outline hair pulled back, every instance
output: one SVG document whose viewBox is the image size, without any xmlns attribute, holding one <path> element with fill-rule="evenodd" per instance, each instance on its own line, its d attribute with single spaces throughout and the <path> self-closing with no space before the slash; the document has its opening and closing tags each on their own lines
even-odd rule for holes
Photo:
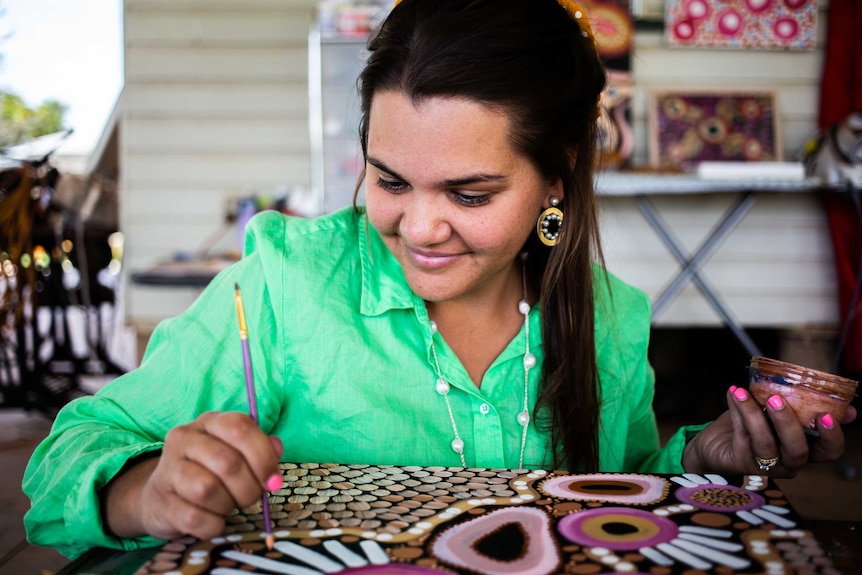
<svg viewBox="0 0 862 575">
<path fill-rule="evenodd" d="M 564 197 L 559 207 L 564 213 L 561 242 L 552 248 L 544 247 L 533 233 L 526 244 L 528 280 L 541 298 L 542 332 L 545 357 L 533 421 L 549 430 L 554 461 L 544 463 L 572 469 L 598 469 L 598 375 L 595 352 L 592 260 L 601 257 L 592 177 L 596 147 L 597 99 L 605 84 L 605 72 L 591 38 L 585 37 L 579 26 L 555 0 L 403 0 L 392 11 L 368 45 L 371 54 L 359 79 L 361 103 L 360 137 L 363 153 L 367 155 L 369 117 L 373 95 L 382 91 L 398 91 L 417 102 L 434 97 L 464 98 L 507 113 L 511 122 L 512 147 L 530 159 L 543 177 L 563 183 Z"/>
</svg>

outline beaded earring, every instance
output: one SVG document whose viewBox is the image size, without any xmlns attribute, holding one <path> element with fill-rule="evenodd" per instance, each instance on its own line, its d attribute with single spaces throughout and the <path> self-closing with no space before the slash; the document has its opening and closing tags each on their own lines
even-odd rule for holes
<svg viewBox="0 0 862 575">
<path fill-rule="evenodd" d="M 562 226 L 563 212 L 558 208 L 559 200 L 555 197 L 551 197 L 550 201 L 551 207 L 547 208 L 541 213 L 537 222 L 536 231 L 541 242 L 545 245 L 550 246 L 554 246 L 559 243 Z"/>
</svg>

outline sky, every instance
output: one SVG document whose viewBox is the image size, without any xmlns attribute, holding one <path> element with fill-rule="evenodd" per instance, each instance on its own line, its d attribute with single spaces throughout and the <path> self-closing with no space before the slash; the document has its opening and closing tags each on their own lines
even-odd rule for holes
<svg viewBox="0 0 862 575">
<path fill-rule="evenodd" d="M 59 153 L 88 154 L 96 146 L 122 87 L 123 80 L 122 59 L 122 0 L 0 0 L 0 52 L 3 58 L 0 64 L 0 90 L 18 94 L 29 107 L 37 107 L 46 100 L 56 100 L 68 106 L 65 118 L 67 125 L 76 131 L 63 145 Z"/>
</svg>

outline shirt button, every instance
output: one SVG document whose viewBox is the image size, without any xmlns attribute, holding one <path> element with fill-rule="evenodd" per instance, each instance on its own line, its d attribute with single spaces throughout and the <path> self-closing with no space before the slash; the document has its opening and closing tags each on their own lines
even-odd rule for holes
<svg viewBox="0 0 862 575">
<path fill-rule="evenodd" d="M 489 404 L 485 403 L 484 403 L 480 405 L 479 409 L 481 413 L 481 414 L 486 415 L 490 412 L 490 408 Z"/>
</svg>

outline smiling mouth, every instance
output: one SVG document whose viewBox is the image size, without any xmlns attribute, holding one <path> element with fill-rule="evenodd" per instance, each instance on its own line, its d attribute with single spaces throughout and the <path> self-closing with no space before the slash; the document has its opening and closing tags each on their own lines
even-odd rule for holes
<svg viewBox="0 0 862 575">
<path fill-rule="evenodd" d="M 405 248 L 408 255 L 412 262 L 418 267 L 422 269 L 432 270 L 436 270 L 444 268 L 456 261 L 462 254 L 443 254 L 439 253 L 418 251 L 410 248 Z"/>
</svg>

